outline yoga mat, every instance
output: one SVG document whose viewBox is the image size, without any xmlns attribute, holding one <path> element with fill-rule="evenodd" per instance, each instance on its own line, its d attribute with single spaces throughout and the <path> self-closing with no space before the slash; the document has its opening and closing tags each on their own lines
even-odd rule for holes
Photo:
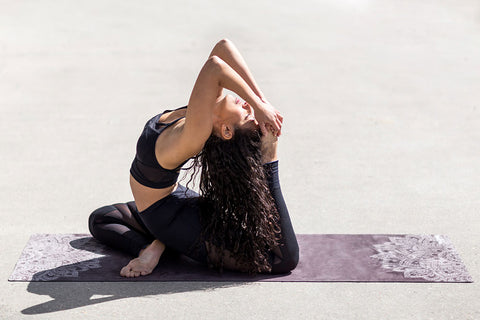
<svg viewBox="0 0 480 320">
<path fill-rule="evenodd" d="M 313 282 L 330 281 L 373 282 L 474 282 L 468 272 L 447 236 L 439 235 L 314 234 L 297 234 L 300 250 L 300 261 L 296 269 L 289 274 L 277 275 L 259 275 L 253 276 L 235 272 L 225 272 L 221 274 L 176 253 L 165 253 L 155 271 L 147 276 L 136 278 L 124 278 L 119 275 L 119 270 L 132 258 L 120 252 L 103 245 L 87 234 L 36 234 L 31 236 L 17 263 L 9 281 L 106 281 L 241 281 Z"/>
</svg>

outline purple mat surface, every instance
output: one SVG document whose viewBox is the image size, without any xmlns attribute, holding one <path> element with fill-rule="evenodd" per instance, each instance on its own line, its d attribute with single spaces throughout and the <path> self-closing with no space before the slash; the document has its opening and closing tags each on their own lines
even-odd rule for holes
<svg viewBox="0 0 480 320">
<path fill-rule="evenodd" d="M 342 281 L 357 282 L 474 282 L 468 272 L 447 236 L 435 235 L 313 234 L 303 234 L 297 235 L 300 248 L 300 261 L 298 267 L 288 275 L 258 275 L 254 276 L 233 272 L 218 273 L 183 256 L 172 253 L 164 254 L 154 272 L 148 276 L 131 279 L 120 277 L 119 270 L 132 258 L 120 252 L 103 245 L 87 234 L 36 234 L 31 236 L 17 263 L 9 281 L 66 281 L 70 282 L 91 281 L 217 281 L 240 282 L 256 281 L 301 282 Z"/>
</svg>

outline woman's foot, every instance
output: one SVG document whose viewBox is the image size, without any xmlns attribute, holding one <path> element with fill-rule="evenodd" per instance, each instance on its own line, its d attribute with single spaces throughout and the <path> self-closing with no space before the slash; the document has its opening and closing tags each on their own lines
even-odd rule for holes
<svg viewBox="0 0 480 320">
<path fill-rule="evenodd" d="M 157 265 L 159 260 L 165 249 L 165 245 L 158 240 L 154 240 L 151 244 L 141 251 L 138 257 L 132 260 L 124 267 L 120 270 L 120 275 L 124 277 L 135 277 L 144 276 L 150 274 Z"/>
<path fill-rule="evenodd" d="M 262 136 L 261 142 L 262 144 L 261 148 L 262 156 L 262 163 L 265 163 L 274 161 L 278 160 L 277 151 L 278 141 L 278 137 L 276 136 L 269 130 L 267 134 Z"/>
</svg>

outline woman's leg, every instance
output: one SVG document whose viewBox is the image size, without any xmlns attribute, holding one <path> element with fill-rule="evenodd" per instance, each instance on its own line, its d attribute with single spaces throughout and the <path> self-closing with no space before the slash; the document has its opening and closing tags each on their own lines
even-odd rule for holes
<svg viewBox="0 0 480 320">
<path fill-rule="evenodd" d="M 264 166 L 266 173 L 268 186 L 275 203 L 280 219 L 281 236 L 280 245 L 274 252 L 274 258 L 272 264 L 272 273 L 285 273 L 291 271 L 297 266 L 299 258 L 299 249 L 297 241 L 286 204 L 283 197 L 280 186 L 278 170 L 278 160 L 270 163 L 264 164 Z"/>
<path fill-rule="evenodd" d="M 165 248 L 164 244 L 157 240 L 147 230 L 138 216 L 138 212 L 134 202 L 130 202 L 125 204 L 118 204 L 105 206 L 94 211 L 89 218 L 89 228 L 91 233 L 96 239 L 109 246 L 118 249 L 135 257 L 126 266 L 121 269 L 120 274 L 126 277 L 135 277 L 150 274 L 156 266 Z"/>
<path fill-rule="evenodd" d="M 206 263 L 208 254 L 205 244 L 200 241 L 201 232 L 200 211 L 198 204 L 198 194 L 179 185 L 177 189 L 170 195 L 156 203 L 142 213 L 138 213 L 133 203 L 112 205 L 100 208 L 92 213 L 89 220 L 90 231 L 95 238 L 109 245 L 136 256 L 141 252 L 144 256 L 149 254 L 149 250 L 156 251 L 155 257 L 157 263 L 163 249 L 158 247 L 162 244 L 199 262 Z M 295 268 L 298 262 L 299 249 L 286 205 L 281 191 L 278 172 L 278 160 L 264 165 L 266 172 L 268 185 L 280 216 L 281 236 L 280 246 L 275 250 L 272 265 L 272 273 L 283 273 L 288 272 Z M 137 276 L 150 273 L 155 266 L 149 268 L 150 272 L 145 272 L 145 264 L 140 257 L 131 261 L 121 272 L 124 276 Z M 233 262 L 228 265 L 228 269 L 236 269 Z"/>
<path fill-rule="evenodd" d="M 146 229 L 141 221 L 138 217 L 138 213 L 134 202 L 130 202 L 125 204 L 115 204 L 102 207 L 92 212 L 89 218 L 89 229 L 94 238 L 111 247 L 118 249 L 131 255 L 137 257 L 141 251 L 150 244 L 155 239 Z"/>
<path fill-rule="evenodd" d="M 205 246 L 200 239 L 202 229 L 200 219 L 200 211 L 198 201 L 198 195 L 195 191 L 190 190 L 179 184 L 176 190 L 166 197 L 157 202 L 138 215 L 150 233 L 168 248 L 183 254 L 199 262 L 205 263 L 207 260 L 207 252 Z"/>
</svg>

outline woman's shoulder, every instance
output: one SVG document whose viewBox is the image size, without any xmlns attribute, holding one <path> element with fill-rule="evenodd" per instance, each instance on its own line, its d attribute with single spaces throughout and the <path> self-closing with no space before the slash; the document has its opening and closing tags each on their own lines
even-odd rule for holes
<svg viewBox="0 0 480 320">
<path fill-rule="evenodd" d="M 186 114 L 186 110 L 187 106 L 183 106 L 172 110 L 168 109 L 157 115 L 150 120 L 156 120 L 156 122 L 166 124 L 170 124 L 179 120 L 180 119 L 184 118 Z"/>
</svg>

